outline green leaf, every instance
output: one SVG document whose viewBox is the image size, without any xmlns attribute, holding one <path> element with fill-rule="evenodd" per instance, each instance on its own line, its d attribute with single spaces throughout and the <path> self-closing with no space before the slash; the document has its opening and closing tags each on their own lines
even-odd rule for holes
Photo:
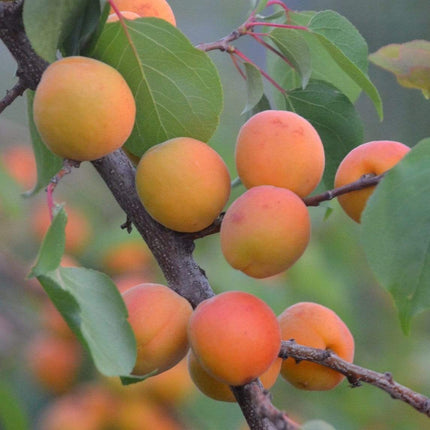
<svg viewBox="0 0 430 430">
<path fill-rule="evenodd" d="M 30 272 L 29 277 L 35 277 L 49 272 L 55 270 L 59 267 L 65 248 L 65 228 L 67 221 L 67 217 L 66 213 L 62 207 L 60 207 L 54 217 L 41 245 L 36 262 Z"/>
<path fill-rule="evenodd" d="M 134 375 L 120 376 L 120 378 L 122 385 L 130 385 L 141 382 L 157 374 L 158 370 L 158 369 L 155 370 L 145 375 L 140 375 L 138 376 Z"/>
<path fill-rule="evenodd" d="M 262 111 L 271 109 L 270 101 L 269 100 L 265 94 L 264 93 L 260 100 L 252 109 L 245 113 L 245 117 L 248 119 L 257 113 Z"/>
<path fill-rule="evenodd" d="M 266 8 L 268 1 L 269 0 L 251 0 L 251 12 L 255 14 L 257 14 L 259 13 Z"/>
<path fill-rule="evenodd" d="M 277 28 L 271 31 L 269 36 L 297 73 L 300 76 L 302 88 L 305 88 L 308 83 L 312 73 L 311 56 L 307 42 L 299 31 L 293 29 L 283 28 Z M 279 57 L 279 61 L 284 62 L 284 67 L 286 68 L 290 67 Z"/>
<path fill-rule="evenodd" d="M 85 7 L 75 21 L 72 30 L 65 40 L 61 47 L 64 56 L 83 55 L 86 46 L 89 44 L 92 37 L 97 30 L 101 14 L 100 3 L 95 1 L 87 1 Z"/>
<path fill-rule="evenodd" d="M 363 243 L 368 262 L 380 284 L 391 293 L 397 306 L 402 327 L 405 333 L 409 332 L 411 319 L 417 313 L 430 307 L 430 206 L 428 200 L 430 193 L 430 137 L 416 145 L 399 164 L 389 171 L 370 198 L 362 217 Z"/>
<path fill-rule="evenodd" d="M 354 104 L 361 92 L 361 88 L 349 76 L 332 58 L 328 52 L 322 45 L 318 38 L 309 31 L 296 30 L 306 42 L 309 50 L 312 68 L 311 78 L 328 82 L 335 86 L 349 98 Z M 269 74 L 285 89 L 292 89 L 300 86 L 300 78 L 296 72 L 286 71 L 284 63 L 281 59 L 277 58 L 272 55 L 268 55 L 267 61 L 268 61 Z M 288 24 L 303 26 L 307 26 L 316 12 L 312 11 L 305 11 L 300 13 L 290 12 Z M 278 91 L 275 92 L 276 104 L 281 108 L 282 102 Z"/>
<path fill-rule="evenodd" d="M 244 65 L 245 67 L 247 90 L 247 102 L 241 114 L 247 113 L 255 107 L 259 102 L 263 96 L 263 83 L 261 74 L 257 67 L 250 63 L 246 62 Z"/>
<path fill-rule="evenodd" d="M 323 142 L 325 151 L 326 161 L 326 165 L 323 180 L 328 189 L 333 187 L 335 173 L 340 163 L 349 151 L 363 142 L 363 127 L 359 116 L 349 99 L 336 88 L 328 83 L 321 81 L 315 81 L 311 80 L 305 89 L 296 89 L 289 92 L 286 98 L 286 109 L 293 111 L 307 119 L 315 127 Z"/>
<path fill-rule="evenodd" d="M 107 24 L 91 52 L 92 56 L 111 65 L 120 71 L 128 83 L 136 99 L 137 113 L 135 126 L 131 136 L 126 143 L 126 148 L 139 157 L 150 147 L 173 137 L 188 136 L 207 142 L 216 130 L 223 104 L 223 93 L 217 70 L 207 54 L 193 47 L 189 40 L 176 28 L 165 21 L 155 18 L 140 18 L 132 21 L 126 21 L 126 32 L 119 22 Z"/>
<path fill-rule="evenodd" d="M 61 46 L 66 37 L 74 30 L 77 18 L 84 13 L 88 2 L 95 2 L 92 0 L 33 0 L 24 2 L 23 16 L 24 26 L 32 46 L 38 54 L 40 56 L 49 62 L 52 62 L 56 60 L 57 49 Z"/>
<path fill-rule="evenodd" d="M 410 88 L 420 89 L 427 100 L 430 96 L 430 42 L 423 40 L 415 40 L 401 44 L 391 44 L 381 48 L 377 51 L 369 56 L 369 60 L 378 66 L 393 73 L 396 77 L 399 84 L 405 87 Z"/>
<path fill-rule="evenodd" d="M 45 236 L 35 264 L 28 276 L 37 278 L 56 307 L 62 315 L 72 330 L 89 351 L 98 370 L 102 373 L 109 376 L 126 375 L 132 371 L 136 358 L 136 345 L 134 335 L 127 320 L 127 310 L 117 287 L 106 274 L 89 269 L 61 267 L 60 262 L 64 251 L 66 216 L 64 209 L 60 208 Z"/>
<path fill-rule="evenodd" d="M 16 397 L 11 391 L 9 387 L 4 383 L 0 381 L 0 428 L 4 430 L 25 430 L 29 429 L 29 421 L 27 415 Z"/>
<path fill-rule="evenodd" d="M 38 276 L 37 278 L 70 327 L 89 351 L 96 367 L 102 373 L 108 376 L 128 375 L 132 370 L 136 360 L 136 345 L 135 338 L 127 319 L 127 311 L 120 294 L 112 280 L 105 274 L 91 269 L 68 267 L 59 267 L 58 269 Z"/>
<path fill-rule="evenodd" d="M 43 142 L 38 132 L 33 119 L 33 106 L 34 92 L 27 89 L 28 117 L 29 127 L 37 169 L 37 182 L 34 189 L 26 194 L 28 196 L 33 195 L 48 185 L 50 181 L 58 172 L 61 168 L 63 163 L 63 159 L 52 153 Z"/>
<path fill-rule="evenodd" d="M 380 118 L 382 119 L 382 102 L 379 93 L 367 75 L 367 59 L 368 51 L 367 44 L 356 28 L 345 18 L 337 13 L 332 11 L 325 11 L 317 13 L 313 16 L 308 25 L 309 30 L 319 41 L 332 58 L 340 67 L 361 89 L 365 91 L 374 104 Z"/>
</svg>

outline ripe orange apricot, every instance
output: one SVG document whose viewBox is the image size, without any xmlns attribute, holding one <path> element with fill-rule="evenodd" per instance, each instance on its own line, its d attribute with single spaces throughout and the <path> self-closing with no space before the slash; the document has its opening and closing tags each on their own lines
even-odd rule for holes
<svg viewBox="0 0 430 430">
<path fill-rule="evenodd" d="M 288 189 L 266 185 L 254 187 L 248 190 L 233 202 L 226 212 L 221 225 L 220 236 L 222 253 L 229 264 L 234 268 L 240 270 L 250 276 L 257 278 L 264 278 L 275 275 L 287 269 L 296 262 L 305 250 L 309 241 L 311 227 L 309 214 L 306 206 L 298 196 Z"/>
<path fill-rule="evenodd" d="M 71 388 L 77 379 L 82 360 L 82 353 L 79 343 L 74 339 L 68 339 L 45 333 L 44 333 L 31 340 L 26 350 L 26 359 L 29 368 L 36 381 L 43 387 L 53 393 L 58 394 L 63 393 Z"/>
<path fill-rule="evenodd" d="M 45 71 L 35 93 L 33 108 L 34 120 L 38 130 L 44 142 L 51 151 L 61 157 L 79 161 L 88 161 L 100 158 L 112 152 L 121 147 L 130 135 L 134 125 L 136 108 L 133 95 L 125 80 L 117 70 L 110 66 L 95 59 L 77 56 L 72 56 L 61 59 L 51 64 Z"/>
<path fill-rule="evenodd" d="M 258 113 L 251 117 L 241 128 L 237 137 L 235 157 L 238 174 L 243 184 L 248 188 L 260 185 L 272 185 L 289 189 L 303 198 L 313 191 L 321 180 L 325 165 L 324 149 L 319 135 L 313 126 L 304 118 L 293 112 L 277 110 L 267 110 Z"/>
<path fill-rule="evenodd" d="M 129 11 L 121 11 L 121 14 L 123 18 L 129 20 L 133 20 L 140 17 L 137 13 Z M 109 23 L 115 22 L 119 21 L 118 15 L 115 13 L 113 13 L 108 16 L 107 21 Z"/>
<path fill-rule="evenodd" d="M 135 335 L 137 346 L 137 357 L 135 366 L 132 374 L 139 375 L 145 375 L 152 372 L 160 373 L 172 367 L 185 357 L 189 347 L 187 336 L 187 326 L 192 310 L 190 303 L 184 298 L 166 286 L 153 283 L 149 283 L 136 286 L 125 291 L 122 295 L 129 314 L 128 320 Z"/>
<path fill-rule="evenodd" d="M 29 146 L 20 144 L 5 148 L 0 156 L 0 158 L 6 170 L 14 180 L 25 189 L 29 189 L 35 185 L 37 177 L 37 172 L 35 159 L 32 148 Z"/>
<path fill-rule="evenodd" d="M 144 153 L 136 169 L 136 187 L 142 203 L 153 218 L 166 227 L 181 232 L 196 232 L 210 225 L 220 213 L 227 202 L 230 192 L 230 176 L 226 165 L 220 155 L 207 144 L 189 137 L 178 137 L 154 146 Z"/>
<path fill-rule="evenodd" d="M 102 252 L 101 261 L 104 270 L 109 274 L 117 275 L 127 273 L 147 272 L 151 270 L 154 264 L 154 260 L 151 252 L 145 242 L 140 239 L 128 239 L 118 243 L 114 243 Z"/>
<path fill-rule="evenodd" d="M 141 384 L 136 384 L 141 386 L 142 392 L 159 403 L 170 406 L 178 405 L 190 398 L 191 395 L 195 393 L 195 388 L 188 371 L 186 358 L 180 361 L 180 362 L 170 369 L 158 375 L 156 375 L 147 379 Z"/>
<path fill-rule="evenodd" d="M 45 299 L 41 311 L 41 320 L 43 327 L 46 331 L 51 333 L 59 337 L 66 339 L 76 339 L 75 335 L 61 314 L 55 306 L 51 300 Z"/>
<path fill-rule="evenodd" d="M 111 428 L 116 418 L 116 411 L 120 402 L 107 390 L 103 386 L 92 383 L 79 386 L 73 391 L 62 396 L 49 403 L 40 416 L 37 428 L 42 430 L 98 430 Z"/>
<path fill-rule="evenodd" d="M 166 0 L 115 0 L 115 4 L 120 11 L 129 11 L 133 12 L 137 14 L 141 17 L 154 17 L 163 19 L 170 23 L 174 26 L 176 26 L 176 20 L 172 10 L 170 6 Z M 115 12 L 111 7 L 110 12 L 111 13 Z"/>
<path fill-rule="evenodd" d="M 350 151 L 340 164 L 335 177 L 335 187 L 337 188 L 356 181 L 364 175 L 369 174 L 380 175 L 393 167 L 409 152 L 410 148 L 400 142 L 384 140 L 379 140 L 362 144 Z M 341 195 L 338 200 L 344 211 L 355 221 L 360 223 L 362 213 L 366 205 L 368 199 L 376 187 L 373 186 Z"/>
<path fill-rule="evenodd" d="M 228 385 L 218 380 L 209 374 L 202 366 L 191 349 L 187 355 L 189 372 L 193 382 L 202 393 L 215 400 L 229 402 L 236 402 L 236 400 Z M 282 362 L 282 358 L 277 358 L 272 364 L 259 378 L 264 388 L 268 390 L 274 385 L 279 375 Z"/>
<path fill-rule="evenodd" d="M 121 294 L 127 290 L 141 284 L 146 283 L 155 282 L 155 277 L 145 273 L 141 272 L 129 272 L 131 273 L 126 273 L 115 276 L 113 280 L 118 289 Z"/>
<path fill-rule="evenodd" d="M 119 404 L 117 411 L 117 416 L 112 426 L 113 429 L 130 430 L 184 430 L 184 428 L 174 416 L 174 414 L 169 414 L 169 411 L 161 405 L 147 398 L 143 400 L 136 398 L 129 398 Z"/>
<path fill-rule="evenodd" d="M 190 345 L 201 366 L 213 377 L 226 384 L 235 386 L 245 384 L 257 378 L 267 371 L 278 356 L 280 348 L 280 330 L 278 322 L 272 310 L 264 301 L 253 295 L 239 291 L 228 291 L 215 296 L 200 303 L 194 311 L 189 321 L 188 334 Z"/>
<path fill-rule="evenodd" d="M 354 352 L 354 339 L 347 326 L 334 311 L 322 305 L 310 302 L 300 302 L 288 308 L 281 313 L 278 318 L 281 329 L 283 341 L 293 339 L 299 344 L 331 351 L 348 362 L 353 362 Z M 283 363 L 281 369 L 281 376 L 297 388 L 308 390 L 330 390 L 340 383 L 345 378 L 342 374 L 321 365 L 305 361 L 297 362 L 292 358 L 287 358 Z"/>
</svg>

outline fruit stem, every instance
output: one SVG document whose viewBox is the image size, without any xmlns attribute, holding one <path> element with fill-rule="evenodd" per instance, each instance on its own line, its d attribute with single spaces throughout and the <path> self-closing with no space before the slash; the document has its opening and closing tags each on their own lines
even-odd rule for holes
<svg viewBox="0 0 430 430">
<path fill-rule="evenodd" d="M 369 174 L 364 175 L 356 181 L 346 185 L 330 190 L 324 192 L 320 194 L 304 198 L 303 201 L 308 206 L 319 206 L 319 204 L 325 201 L 331 200 L 343 194 L 351 192 L 360 190 L 368 187 L 377 185 L 381 180 L 385 176 L 386 172 L 380 175 Z"/>
<path fill-rule="evenodd" d="M 78 168 L 80 165 L 80 161 L 77 161 L 68 159 L 64 159 L 62 168 L 60 169 L 54 177 L 52 177 L 46 189 L 47 195 L 47 204 L 50 216 L 51 222 L 54 216 L 55 204 L 53 196 L 56 187 L 60 181 L 63 177 L 71 172 L 73 168 Z"/>
<path fill-rule="evenodd" d="M 267 72 L 266 72 L 240 51 L 236 49 L 232 52 L 245 62 L 247 62 L 255 66 L 260 73 L 264 77 L 279 91 L 283 94 L 287 93 L 286 92 L 274 79 L 270 77 Z"/>
</svg>

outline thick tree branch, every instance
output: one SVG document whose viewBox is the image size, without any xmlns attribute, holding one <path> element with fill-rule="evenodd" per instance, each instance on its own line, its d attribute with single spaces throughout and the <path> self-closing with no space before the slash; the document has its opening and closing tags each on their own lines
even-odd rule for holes
<svg viewBox="0 0 430 430">
<path fill-rule="evenodd" d="M 281 350 L 279 356 L 284 359 L 290 357 L 296 360 L 305 360 L 320 364 L 335 370 L 346 376 L 353 387 L 359 386 L 364 382 L 375 386 L 385 391 L 394 399 L 400 400 L 408 404 L 420 412 L 430 417 L 430 399 L 425 396 L 415 392 L 408 388 L 394 381 L 392 376 L 389 372 L 381 373 L 364 368 L 348 362 L 342 359 L 330 351 L 313 348 L 297 344 L 294 340 L 282 341 Z"/>
<path fill-rule="evenodd" d="M 198 266 L 192 256 L 194 245 L 193 241 L 182 235 L 167 229 L 152 219 L 141 203 L 135 187 L 135 170 L 132 164 L 122 150 L 119 150 L 92 163 L 129 219 L 135 226 L 153 253 L 170 287 L 188 299 L 194 307 L 203 300 L 214 295 L 212 290 L 203 271 Z"/>
<path fill-rule="evenodd" d="M 43 72 L 49 64 L 35 53 L 25 32 L 22 18 L 23 0 L 17 0 L 10 2 L 0 2 L 0 38 L 13 56 L 17 63 L 17 70 L 16 75 L 19 79 L 17 84 L 12 88 L 0 102 L 0 113 L 19 96 L 23 94 L 26 89 L 30 89 L 35 90 Z"/>
</svg>

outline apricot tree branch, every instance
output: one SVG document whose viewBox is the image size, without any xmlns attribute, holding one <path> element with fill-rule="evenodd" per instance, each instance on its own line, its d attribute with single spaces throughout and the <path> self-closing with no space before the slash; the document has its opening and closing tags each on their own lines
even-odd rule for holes
<svg viewBox="0 0 430 430">
<path fill-rule="evenodd" d="M 17 70 L 16 75 L 18 78 L 18 82 L 6 95 L 0 102 L 0 113 L 28 88 L 34 90 L 39 82 L 40 78 L 48 63 L 35 53 L 25 32 L 22 18 L 23 0 L 17 0 L 8 2 L 0 2 L 0 38 L 13 56 L 17 63 Z"/>
<path fill-rule="evenodd" d="M 346 185 L 330 190 L 324 192 L 320 194 L 304 198 L 303 201 L 308 206 L 319 206 L 320 203 L 331 200 L 341 195 L 351 192 L 360 190 L 368 187 L 375 186 L 379 183 L 386 173 L 384 173 L 379 175 L 369 174 L 364 175 L 356 181 Z"/>
<path fill-rule="evenodd" d="M 125 213 L 129 221 L 133 223 L 153 253 L 170 287 L 189 300 L 194 307 L 202 301 L 214 295 L 203 270 L 198 266 L 193 257 L 194 243 L 192 239 L 165 228 L 152 219 L 141 203 L 135 187 L 135 170 L 131 163 L 121 149 L 92 163 Z M 0 37 L 14 57 L 18 65 L 18 70 L 17 74 L 26 88 L 35 89 L 48 63 L 42 59 L 34 52 L 26 35 L 22 22 L 22 8 L 23 0 L 19 0 L 7 5 L 0 1 Z M 275 429 L 268 419 L 261 416 L 257 410 L 257 405 L 252 403 L 248 397 L 239 393 L 236 398 L 244 413 L 251 430 L 271 430 Z"/>
<path fill-rule="evenodd" d="M 231 387 L 236 399 L 246 399 L 246 401 L 239 403 L 245 417 L 256 413 L 271 424 L 275 430 L 297 430 L 301 427 L 289 418 L 286 413 L 275 408 L 272 403 L 270 393 L 264 389 L 259 381 L 253 381 L 253 382 L 241 387 Z M 250 411 L 246 411 L 248 406 L 250 406 Z"/>
<path fill-rule="evenodd" d="M 0 101 L 0 113 L 4 111 L 4 109 L 12 103 L 17 97 L 22 95 L 25 91 L 27 88 L 25 84 L 20 80 L 14 86 L 13 88 L 7 91 L 5 96 Z"/>
<path fill-rule="evenodd" d="M 379 175 L 368 174 L 364 175 L 356 181 L 338 188 L 332 189 L 316 195 L 304 198 L 303 201 L 308 206 L 319 206 L 320 203 L 331 200 L 343 194 L 363 189 L 368 187 L 375 186 L 379 183 L 386 174 L 384 173 Z M 183 234 L 187 237 L 194 240 L 213 234 L 219 233 L 224 215 L 222 212 L 218 217 L 211 225 L 200 231 L 193 233 Z"/>
<path fill-rule="evenodd" d="M 400 400 L 408 404 L 418 411 L 430 417 L 430 399 L 423 395 L 415 392 L 408 388 L 396 382 L 390 372 L 381 373 L 358 366 L 342 359 L 330 351 L 313 348 L 297 344 L 294 340 L 282 341 L 281 349 L 279 356 L 284 359 L 290 357 L 296 360 L 304 360 L 314 362 L 337 371 L 345 375 L 353 387 L 358 387 L 363 382 L 376 386 L 389 394 L 394 399 Z"/>
</svg>

